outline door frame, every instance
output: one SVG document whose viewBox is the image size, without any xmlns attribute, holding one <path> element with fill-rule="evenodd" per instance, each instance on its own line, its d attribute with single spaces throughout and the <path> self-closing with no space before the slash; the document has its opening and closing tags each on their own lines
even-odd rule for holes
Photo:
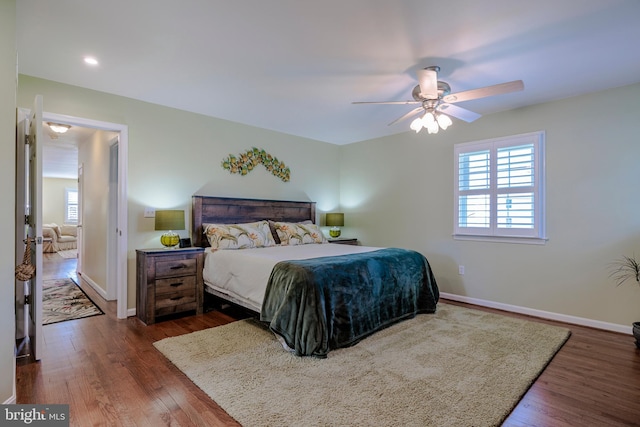
<svg viewBox="0 0 640 427">
<path fill-rule="evenodd" d="M 108 284 L 117 275 L 118 267 L 116 245 L 118 240 L 116 236 L 117 231 L 117 212 L 119 205 L 117 185 L 118 185 L 118 154 L 120 139 L 119 135 L 109 141 L 109 180 L 108 185 L 109 189 L 108 194 L 108 221 L 107 228 L 108 232 L 107 245 L 107 267 L 106 276 Z M 106 299 L 109 300 L 117 299 L 117 290 L 112 287 L 107 287 Z"/>
<path fill-rule="evenodd" d="M 47 112 L 43 112 L 42 119 L 48 121 L 107 131 L 119 132 L 118 159 L 117 208 L 116 213 L 118 226 L 115 233 L 109 233 L 108 239 L 115 238 L 114 244 L 116 256 L 115 265 L 117 270 L 113 276 L 116 280 L 117 298 L 117 318 L 124 319 L 128 317 L 128 274 L 127 269 L 128 261 L 127 257 L 128 247 L 127 186 L 128 154 L 128 126 L 126 125 Z"/>
</svg>

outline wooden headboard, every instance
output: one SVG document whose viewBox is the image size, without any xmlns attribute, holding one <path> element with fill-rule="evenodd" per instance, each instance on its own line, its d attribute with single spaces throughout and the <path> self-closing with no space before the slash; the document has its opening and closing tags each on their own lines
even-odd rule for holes
<svg viewBox="0 0 640 427">
<path fill-rule="evenodd" d="M 316 214 L 316 202 L 285 201 L 275 200 L 247 199 L 200 196 L 192 196 L 192 237 L 194 246 L 203 247 L 208 247 L 209 243 L 204 235 L 202 225 L 207 223 L 226 224 L 244 223 L 265 220 L 289 222 L 301 222 L 309 219 L 315 224 Z"/>
</svg>

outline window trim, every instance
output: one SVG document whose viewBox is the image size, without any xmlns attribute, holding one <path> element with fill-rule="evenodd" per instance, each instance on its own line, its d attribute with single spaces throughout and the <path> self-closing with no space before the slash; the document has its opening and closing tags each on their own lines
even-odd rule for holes
<svg viewBox="0 0 640 427">
<path fill-rule="evenodd" d="M 477 240 L 510 243 L 544 244 L 548 240 L 546 235 L 545 164 L 545 131 L 527 133 L 457 144 L 454 145 L 454 225 L 453 238 L 459 240 Z M 533 229 L 515 228 L 497 228 L 497 196 L 500 192 L 497 187 L 496 170 L 497 149 L 518 146 L 532 143 L 534 147 L 534 182 L 532 187 L 527 187 L 533 194 L 534 200 L 533 219 L 534 225 Z M 459 227 L 460 192 L 459 181 L 460 176 L 459 166 L 460 154 L 470 153 L 489 149 L 490 167 L 490 184 L 488 190 L 473 191 L 477 194 L 489 194 L 490 223 L 489 227 Z M 511 187 L 510 192 L 523 192 L 523 188 Z"/>
</svg>

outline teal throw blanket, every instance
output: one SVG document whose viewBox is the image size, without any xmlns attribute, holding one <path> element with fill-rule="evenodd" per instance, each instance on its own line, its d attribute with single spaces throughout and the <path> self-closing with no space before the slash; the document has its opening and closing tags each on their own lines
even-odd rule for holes
<svg viewBox="0 0 640 427">
<path fill-rule="evenodd" d="M 269 323 L 271 330 L 283 338 L 289 347 L 299 356 L 326 357 L 330 350 L 353 345 L 374 332 L 404 319 L 412 318 L 419 313 L 434 313 L 440 294 L 427 259 L 418 252 L 404 249 L 388 248 L 370 252 L 281 262 L 275 265 L 269 280 L 261 312 L 261 320 Z"/>
</svg>

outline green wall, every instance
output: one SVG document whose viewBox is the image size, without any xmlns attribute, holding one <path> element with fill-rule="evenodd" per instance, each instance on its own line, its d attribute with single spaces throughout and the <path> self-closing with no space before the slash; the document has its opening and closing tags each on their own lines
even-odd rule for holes
<svg viewBox="0 0 640 427">
<path fill-rule="evenodd" d="M 153 231 L 153 220 L 143 218 L 144 206 L 190 208 L 191 194 L 315 200 L 321 212 L 340 206 L 346 213 L 345 233 L 359 238 L 365 245 L 406 247 L 418 250 L 429 258 L 442 291 L 469 298 L 626 326 L 639 319 L 640 287 L 630 284 L 616 288 L 608 276 L 610 263 L 624 254 L 640 253 L 640 200 L 633 196 L 637 175 L 635 159 L 640 158 L 638 111 L 639 85 L 624 87 L 580 97 L 489 115 L 469 125 L 458 121 L 446 131 L 435 135 L 407 133 L 345 146 L 336 146 L 115 96 L 20 75 L 18 105 L 27 107 L 36 93 L 44 95 L 45 111 L 129 125 L 129 308 L 135 302 L 134 249 L 157 246 L 157 233 Z M 547 234 L 550 240 L 544 245 L 532 245 L 453 240 L 453 144 L 527 132 L 546 130 L 547 206 Z M 245 177 L 231 175 L 220 167 L 221 158 L 256 145 L 283 159 L 292 169 L 292 181 L 284 184 L 260 168 Z M 465 276 L 458 275 L 458 265 L 465 265 Z"/>
<path fill-rule="evenodd" d="M 15 403 L 15 361 L 14 357 L 15 341 L 15 316 L 14 301 L 15 291 L 14 284 L 15 280 L 14 271 L 16 265 L 14 240 L 15 232 L 15 135 L 16 127 L 16 42 L 15 27 L 16 5 L 15 0 L 0 0 L 0 7 L 0 66 L 0 149 L 2 153 L 0 157 L 0 181 L 2 185 L 3 209 L 0 210 L 0 234 L 11 237 L 10 244 L 0 245 L 0 283 L 4 290 L 0 299 L 0 359 L 0 403 Z"/>
<path fill-rule="evenodd" d="M 159 247 L 159 233 L 154 231 L 154 219 L 143 218 L 144 207 L 185 209 L 190 219 L 191 195 L 233 196 L 270 199 L 310 200 L 317 202 L 318 212 L 335 209 L 339 202 L 339 146 L 275 132 L 95 91 L 27 76 L 19 75 L 18 107 L 29 108 L 36 94 L 43 95 L 45 112 L 127 125 L 129 137 L 128 150 L 128 308 L 135 308 L 135 249 Z M 231 154 L 237 154 L 253 147 L 262 148 L 283 161 L 291 170 L 291 182 L 283 182 L 260 166 L 246 176 L 232 175 L 221 167 L 221 160 Z"/>
<path fill-rule="evenodd" d="M 354 232 L 368 245 L 401 246 L 419 250 L 429 259 L 442 291 L 469 298 L 589 319 L 630 327 L 632 322 L 640 320 L 640 287 L 634 281 L 617 288 L 609 277 L 610 263 L 624 255 L 640 255 L 640 199 L 638 195 L 640 147 L 640 83 L 602 92 L 486 116 L 471 124 L 456 121 L 449 129 L 436 135 L 412 132 L 346 146 L 341 151 L 341 178 L 341 202 Z M 453 144 L 530 132 L 546 130 L 546 169 L 547 235 L 549 239 L 546 245 L 532 245 L 453 240 Z M 465 276 L 458 275 L 458 265 L 465 265 Z"/>
</svg>

